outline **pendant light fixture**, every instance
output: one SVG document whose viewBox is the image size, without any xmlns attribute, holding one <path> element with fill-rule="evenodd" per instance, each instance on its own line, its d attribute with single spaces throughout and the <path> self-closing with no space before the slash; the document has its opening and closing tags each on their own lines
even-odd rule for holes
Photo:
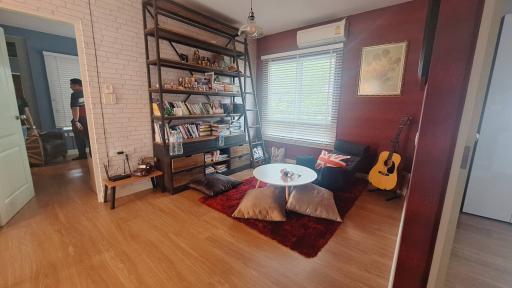
<svg viewBox="0 0 512 288">
<path fill-rule="evenodd" d="M 263 36 L 263 29 L 259 26 L 257 25 L 255 21 L 255 17 L 252 6 L 252 0 L 251 1 L 251 7 L 248 18 L 247 19 L 247 24 L 243 25 L 239 30 L 239 35 L 245 34 L 248 38 L 258 38 Z"/>
</svg>

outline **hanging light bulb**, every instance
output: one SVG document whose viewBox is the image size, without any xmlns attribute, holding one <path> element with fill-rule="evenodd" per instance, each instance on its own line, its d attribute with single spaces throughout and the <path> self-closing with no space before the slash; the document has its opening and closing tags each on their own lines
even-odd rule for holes
<svg viewBox="0 0 512 288">
<path fill-rule="evenodd" d="M 259 26 L 257 25 L 255 21 L 255 17 L 252 6 L 252 0 L 251 1 L 251 9 L 249 13 L 249 15 L 247 19 L 247 24 L 243 25 L 239 30 L 239 35 L 245 34 L 247 37 L 252 38 L 258 38 L 263 36 L 263 29 Z"/>
</svg>

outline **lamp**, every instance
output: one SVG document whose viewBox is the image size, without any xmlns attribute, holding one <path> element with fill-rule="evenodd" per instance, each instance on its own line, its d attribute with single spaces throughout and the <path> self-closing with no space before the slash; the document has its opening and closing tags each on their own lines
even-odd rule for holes
<svg viewBox="0 0 512 288">
<path fill-rule="evenodd" d="M 248 18 L 247 19 L 247 24 L 243 25 L 239 30 L 239 35 L 245 34 L 247 37 L 252 38 L 258 38 L 263 36 L 263 29 L 259 26 L 257 25 L 255 21 L 255 17 L 252 6 L 252 0 L 251 1 L 251 7 Z"/>
</svg>

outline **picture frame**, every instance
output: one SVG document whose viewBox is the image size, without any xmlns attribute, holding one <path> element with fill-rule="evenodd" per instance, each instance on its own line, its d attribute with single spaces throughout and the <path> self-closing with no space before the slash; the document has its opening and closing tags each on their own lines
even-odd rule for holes
<svg viewBox="0 0 512 288">
<path fill-rule="evenodd" d="M 408 41 L 391 43 L 373 46 L 363 47 L 361 54 L 361 61 L 358 88 L 358 96 L 370 96 L 374 97 L 385 96 L 400 96 L 403 84 L 403 80 L 407 53 Z"/>
</svg>

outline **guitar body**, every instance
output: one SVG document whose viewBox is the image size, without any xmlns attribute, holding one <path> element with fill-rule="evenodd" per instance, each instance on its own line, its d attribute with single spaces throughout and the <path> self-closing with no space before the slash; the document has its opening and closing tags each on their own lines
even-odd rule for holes
<svg viewBox="0 0 512 288">
<path fill-rule="evenodd" d="M 368 179 L 371 184 L 375 187 L 382 190 L 391 190 L 395 188 L 397 184 L 398 178 L 398 166 L 401 160 L 401 156 L 396 153 L 392 153 L 391 157 L 390 155 L 391 152 L 384 151 L 380 153 L 380 154 L 377 162 L 368 175 Z"/>
</svg>

